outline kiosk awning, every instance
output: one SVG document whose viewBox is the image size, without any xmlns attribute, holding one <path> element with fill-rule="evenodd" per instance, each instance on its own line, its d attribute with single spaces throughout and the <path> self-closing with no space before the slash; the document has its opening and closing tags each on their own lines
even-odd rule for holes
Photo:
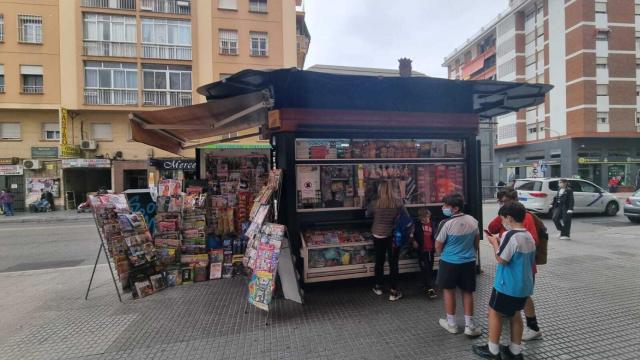
<svg viewBox="0 0 640 360">
<path fill-rule="evenodd" d="M 200 87 L 197 91 L 208 99 L 208 103 L 165 110 L 134 113 L 130 115 L 133 139 L 154 146 L 176 153 L 188 148 L 204 145 L 213 141 L 212 137 L 257 127 L 267 123 L 267 110 L 272 109 L 327 109 L 431 113 L 474 113 L 486 118 L 501 115 L 543 103 L 546 93 L 551 90 L 552 85 L 491 81 L 464 81 L 425 77 L 412 77 L 408 78 L 350 75 L 342 75 L 300 70 L 294 68 L 271 70 L 244 70 L 224 80 Z"/>
</svg>

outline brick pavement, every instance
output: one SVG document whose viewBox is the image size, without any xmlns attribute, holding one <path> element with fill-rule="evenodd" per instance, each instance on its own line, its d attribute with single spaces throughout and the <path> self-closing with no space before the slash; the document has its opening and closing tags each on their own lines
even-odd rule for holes
<svg viewBox="0 0 640 360">
<path fill-rule="evenodd" d="M 8 308 L 18 311 L 10 323 L 11 329 L 0 330 L 0 359 L 286 359 L 476 359 L 469 348 L 473 342 L 462 335 L 449 335 L 436 322 L 443 313 L 441 300 L 430 301 L 421 295 L 415 278 L 405 278 L 401 285 L 407 297 L 394 304 L 373 294 L 366 280 L 325 284 L 307 288 L 304 306 L 278 299 L 270 316 L 245 303 L 245 281 L 239 278 L 192 284 L 170 289 L 141 300 L 118 303 L 104 267 L 99 272 L 96 288 L 87 302 L 81 298 L 91 269 L 86 267 L 50 272 L 42 271 L 0 274 L 0 286 L 16 289 L 9 298 L 0 299 L 2 321 Z M 537 279 L 535 296 L 539 319 L 546 338 L 526 344 L 526 359 L 636 359 L 640 350 L 640 276 L 640 244 L 635 227 L 628 224 L 592 225 L 593 218 L 578 218 L 573 240 L 565 243 L 552 238 L 550 264 L 543 266 Z M 483 244 L 483 274 L 478 277 L 476 320 L 483 328 L 484 334 L 477 342 L 486 341 L 486 305 L 489 298 L 495 263 L 488 254 L 488 246 Z M 33 283 L 50 285 L 43 295 L 22 288 Z"/>
</svg>

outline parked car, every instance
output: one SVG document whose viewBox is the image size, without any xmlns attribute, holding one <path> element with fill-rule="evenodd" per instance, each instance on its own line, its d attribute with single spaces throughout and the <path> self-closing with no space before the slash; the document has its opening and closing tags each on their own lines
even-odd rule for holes
<svg viewBox="0 0 640 360">
<path fill-rule="evenodd" d="M 568 179 L 569 185 L 572 189 L 574 194 L 574 213 L 599 213 L 610 216 L 614 216 L 618 213 L 620 206 L 616 197 L 600 187 L 588 181 L 579 179 Z M 514 186 L 518 193 L 519 201 L 530 211 L 544 215 L 551 216 L 553 202 L 559 188 L 558 182 L 561 178 L 529 178 L 525 179 L 517 179 Z"/>
<path fill-rule="evenodd" d="M 635 223 L 640 223 L 640 189 L 634 193 L 628 198 L 626 199 L 623 210 L 626 217 L 631 221 Z"/>
</svg>

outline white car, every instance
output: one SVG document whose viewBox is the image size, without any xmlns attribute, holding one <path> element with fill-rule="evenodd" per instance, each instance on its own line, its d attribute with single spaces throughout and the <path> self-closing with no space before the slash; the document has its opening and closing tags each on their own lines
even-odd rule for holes
<svg viewBox="0 0 640 360">
<path fill-rule="evenodd" d="M 593 213 L 604 214 L 610 216 L 615 216 L 618 212 L 620 208 L 618 200 L 615 196 L 596 185 L 588 181 L 579 179 L 567 179 L 574 195 L 574 213 Z M 553 202 L 559 188 L 559 182 L 560 178 L 527 178 L 527 179 L 517 179 L 514 186 L 517 191 L 519 200 L 528 210 L 539 214 L 551 216 Z"/>
</svg>

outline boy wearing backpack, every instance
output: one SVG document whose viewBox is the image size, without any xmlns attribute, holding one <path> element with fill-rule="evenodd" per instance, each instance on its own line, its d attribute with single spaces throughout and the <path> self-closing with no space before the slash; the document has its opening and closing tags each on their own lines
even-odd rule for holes
<svg viewBox="0 0 640 360">
<path fill-rule="evenodd" d="M 500 239 L 496 236 L 489 236 L 488 240 L 494 250 L 497 263 L 494 285 L 489 303 L 489 340 L 487 345 L 472 345 L 473 352 L 484 358 L 493 359 L 503 359 L 501 349 L 507 359 L 523 359 L 521 342 L 523 327 L 520 311 L 524 308 L 526 302 L 533 292 L 533 266 L 535 262 L 536 253 L 535 242 L 523 224 L 527 212 L 523 205 L 517 202 L 512 202 L 500 207 L 499 214 L 503 225 L 507 230 Z M 502 328 L 502 318 L 509 318 L 511 329 L 511 344 L 501 348 L 499 344 Z"/>
<path fill-rule="evenodd" d="M 526 321 L 526 326 L 523 333 L 522 340 L 528 341 L 542 338 L 542 332 L 539 327 L 537 320 L 533 299 L 529 297 L 526 302 L 524 310 Z M 529 232 L 534 240 L 537 249 L 539 248 L 541 236 L 548 239 L 546 228 L 540 219 L 533 214 L 527 211 L 523 223 L 524 228 Z M 501 208 L 507 204 L 518 202 L 518 196 L 517 191 L 510 187 L 508 187 L 500 190 L 497 194 L 498 203 Z M 502 223 L 501 217 L 499 215 L 492 220 L 488 226 L 488 230 L 491 234 L 495 234 L 502 236 L 506 230 Z M 537 267 L 534 261 L 533 268 L 534 279 L 537 272 Z"/>
</svg>

